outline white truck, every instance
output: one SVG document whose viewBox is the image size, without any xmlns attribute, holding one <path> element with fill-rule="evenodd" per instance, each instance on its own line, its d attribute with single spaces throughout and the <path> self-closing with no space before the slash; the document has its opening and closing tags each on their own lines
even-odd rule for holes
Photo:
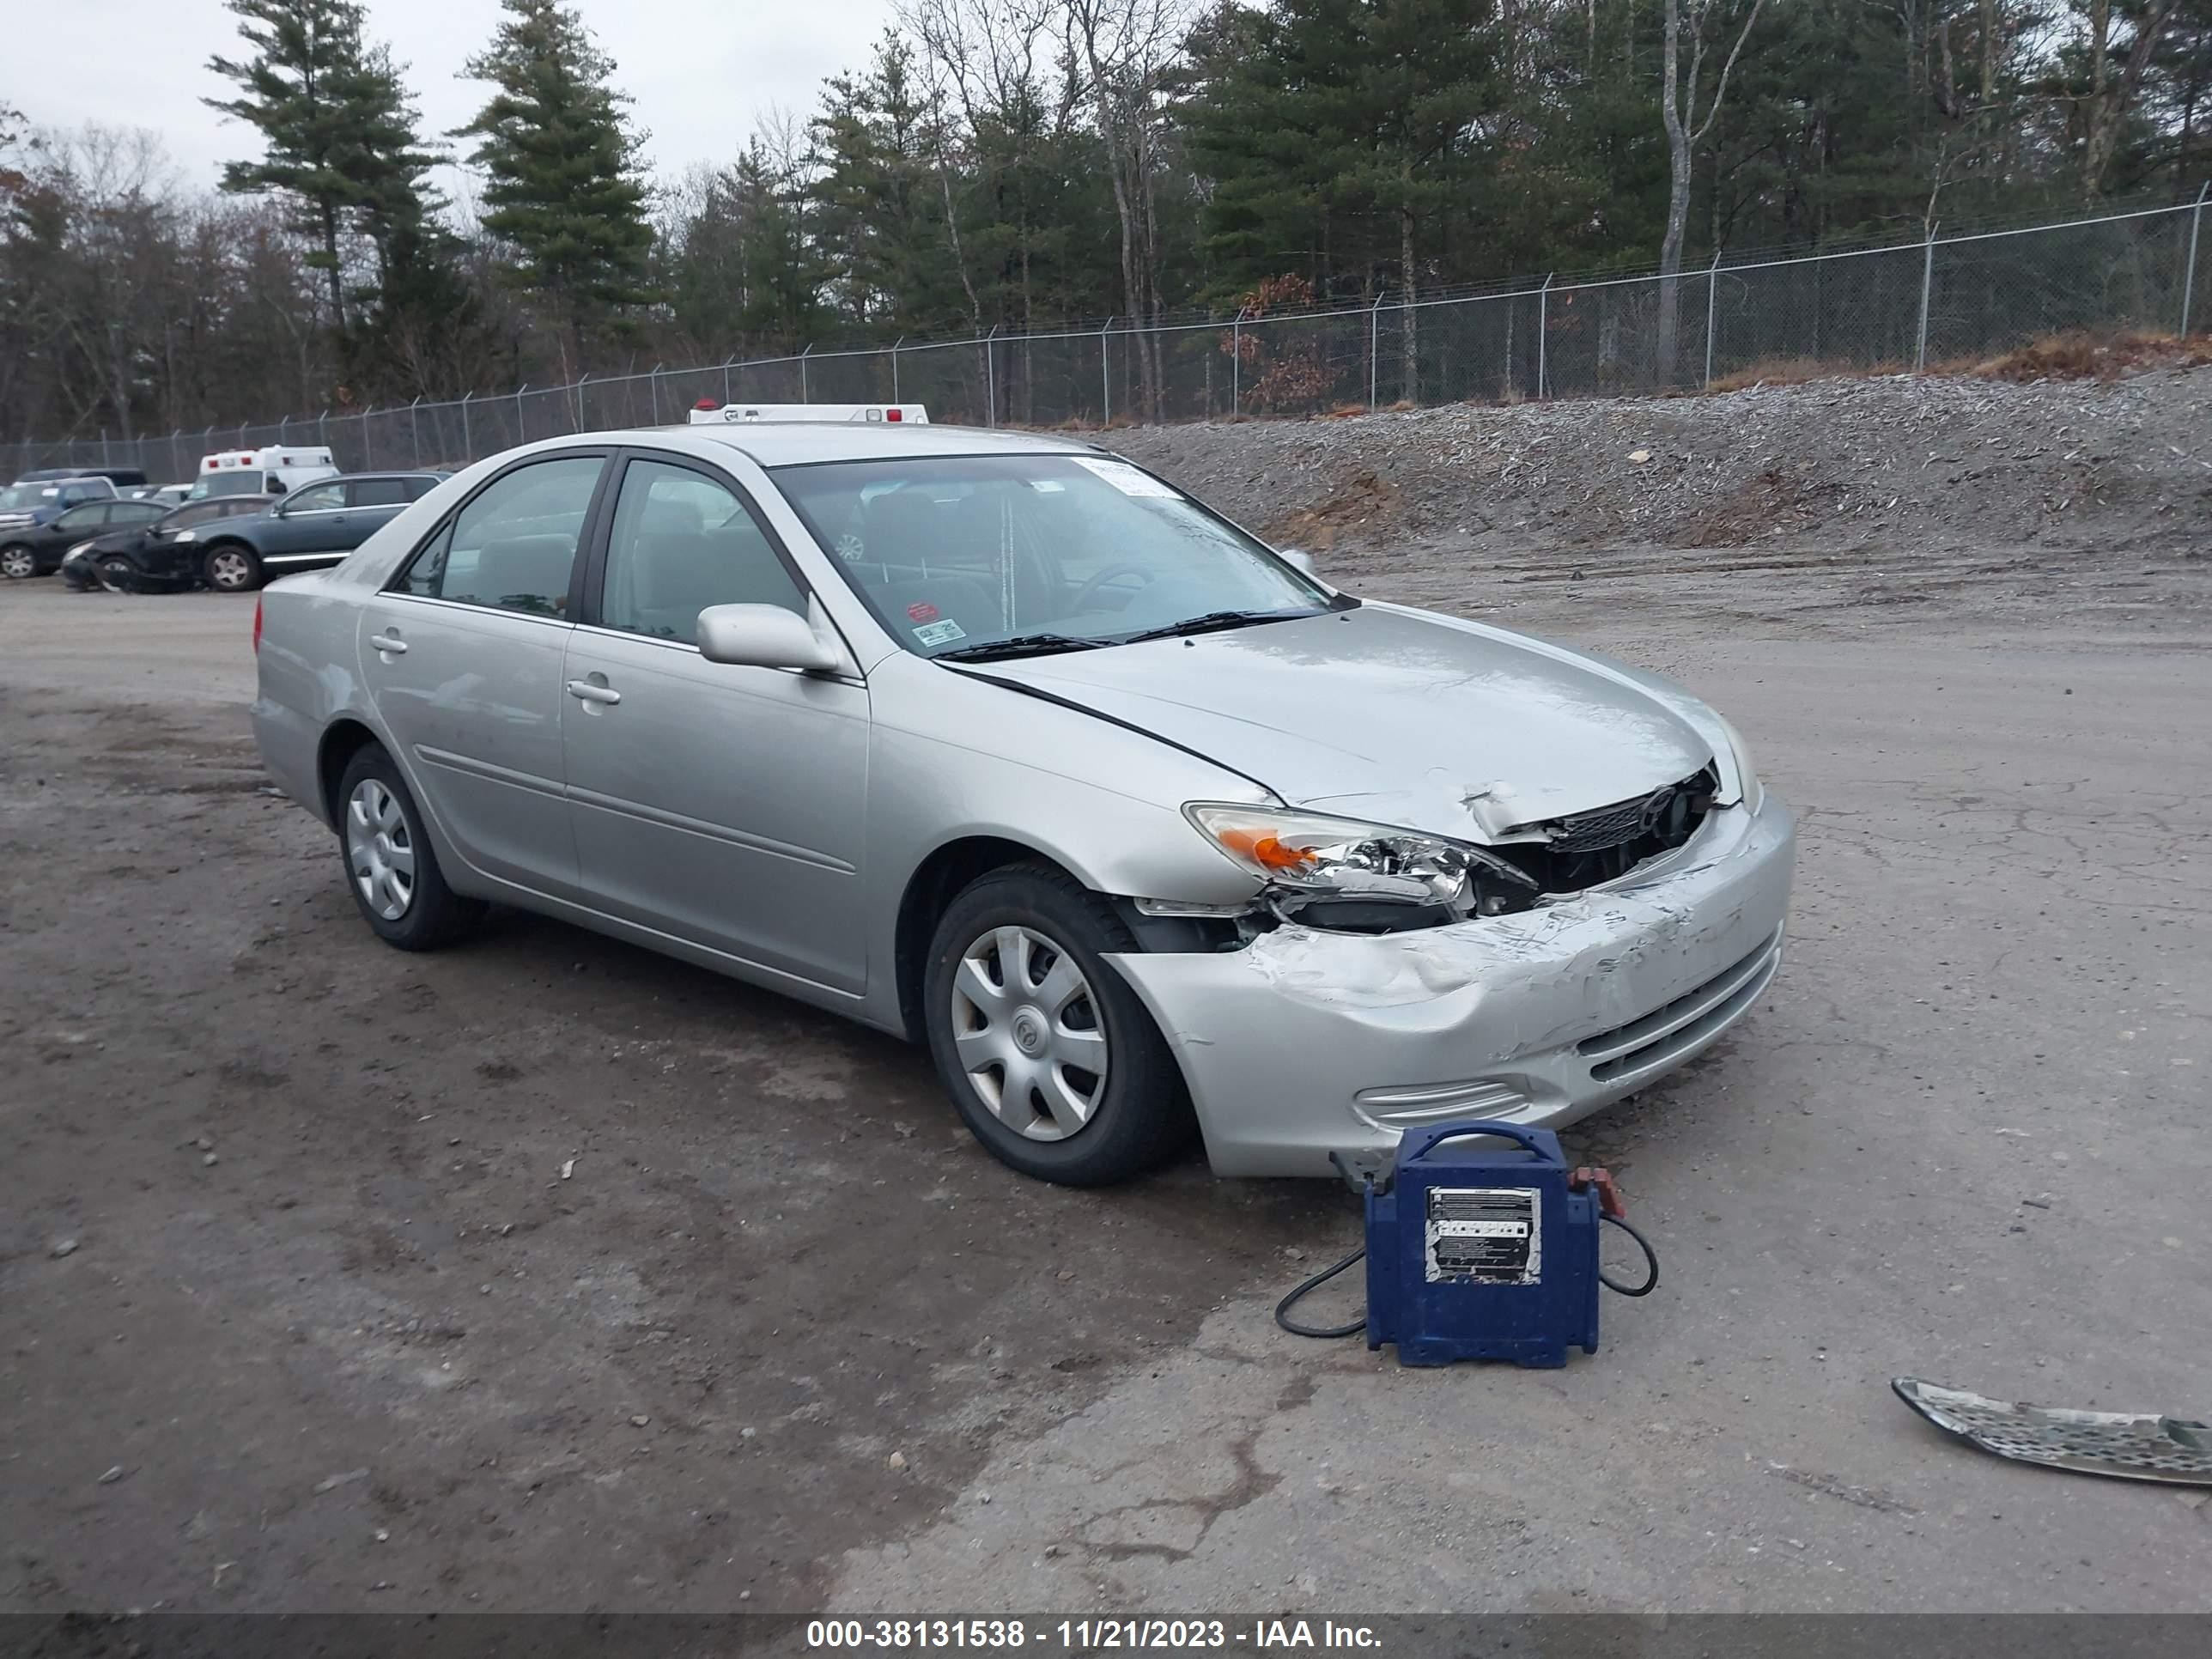
<svg viewBox="0 0 2212 1659">
<path fill-rule="evenodd" d="M 331 451 L 326 447 L 271 446 L 260 448 L 219 452 L 204 456 L 187 500 L 251 494 L 284 495 L 305 483 L 337 474 Z"/>
</svg>

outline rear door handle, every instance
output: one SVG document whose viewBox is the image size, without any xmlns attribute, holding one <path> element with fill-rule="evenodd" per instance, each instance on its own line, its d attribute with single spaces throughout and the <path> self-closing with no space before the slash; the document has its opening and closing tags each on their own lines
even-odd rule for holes
<svg viewBox="0 0 2212 1659">
<path fill-rule="evenodd" d="M 584 702 L 605 705 L 613 705 L 621 702 L 621 694 L 610 687 L 580 679 L 567 681 L 567 689 L 571 696 Z"/>
<path fill-rule="evenodd" d="M 390 655 L 404 654 L 408 649 L 407 644 L 394 635 L 388 633 L 381 635 L 373 636 L 369 641 L 374 648 L 380 653 Z"/>
</svg>

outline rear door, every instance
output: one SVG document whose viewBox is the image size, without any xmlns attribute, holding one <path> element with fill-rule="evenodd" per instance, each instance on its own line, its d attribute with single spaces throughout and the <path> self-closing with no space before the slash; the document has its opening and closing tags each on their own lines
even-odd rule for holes
<svg viewBox="0 0 2212 1659">
<path fill-rule="evenodd" d="M 534 890 L 573 899 L 578 893 L 576 853 L 562 789 L 563 662 L 580 576 L 577 556 L 609 457 L 604 449 L 531 456 L 495 474 L 441 520 L 389 586 L 362 607 L 359 626 L 360 672 L 423 805 L 457 856 L 483 874 Z"/>
<path fill-rule="evenodd" d="M 409 492 L 410 480 L 398 477 L 353 478 L 345 483 L 347 511 L 345 551 L 357 546 L 400 513 L 415 495 L 427 491 Z"/>
<path fill-rule="evenodd" d="M 600 908 L 782 975 L 855 994 L 864 989 L 866 964 L 860 880 L 866 803 L 868 715 L 866 687 L 857 678 L 708 663 L 695 644 L 699 611 L 719 603 L 773 604 L 809 615 L 810 593 L 736 477 L 684 457 L 632 452 L 626 457 L 586 590 L 583 621 L 568 640 L 562 737 L 581 880 Z"/>
</svg>

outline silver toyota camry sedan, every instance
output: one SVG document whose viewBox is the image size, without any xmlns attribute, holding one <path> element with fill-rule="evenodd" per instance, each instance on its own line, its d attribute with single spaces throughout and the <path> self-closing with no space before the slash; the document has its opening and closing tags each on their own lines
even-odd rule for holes
<svg viewBox="0 0 2212 1659">
<path fill-rule="evenodd" d="M 1332 1153 L 1371 1161 L 1412 1127 L 1476 1116 L 1557 1127 L 1651 1083 L 1711 1043 L 1748 1012 L 1778 970 L 1792 872 L 1794 823 L 1726 720 L 1674 685 L 1628 666 L 1482 623 L 1345 595 L 1163 479 L 1085 441 L 927 424 L 918 410 L 715 410 L 689 427 L 568 437 L 509 451 L 438 485 L 335 568 L 277 582 L 260 600 L 255 730 L 272 777 L 333 830 L 343 874 L 369 927 L 403 950 L 453 940 L 493 901 L 560 917 L 926 1042 L 955 1108 L 992 1153 L 1030 1176 L 1079 1185 L 1122 1179 L 1170 1155 L 1195 1131 L 1224 1175 L 1328 1175 Z"/>
</svg>

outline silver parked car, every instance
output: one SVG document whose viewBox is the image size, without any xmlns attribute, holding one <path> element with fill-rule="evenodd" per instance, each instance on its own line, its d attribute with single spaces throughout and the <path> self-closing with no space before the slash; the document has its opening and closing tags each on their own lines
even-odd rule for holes
<svg viewBox="0 0 2212 1659">
<path fill-rule="evenodd" d="M 258 744 L 276 782 L 334 830 L 346 879 L 370 927 L 402 949 L 445 942 L 495 900 L 566 919 L 924 1041 L 961 1115 L 992 1152 L 1027 1174 L 1075 1184 L 1124 1178 L 1199 1133 L 1224 1175 L 1328 1175 L 1332 1152 L 1371 1158 L 1413 1126 L 1476 1115 L 1559 1127 L 1650 1083 L 1711 1044 L 1750 1009 L 1778 967 L 1795 830 L 1727 721 L 1680 689 L 1638 671 L 1492 626 L 1340 594 L 1166 482 L 1085 442 L 905 422 L 774 420 L 556 439 L 480 462 L 409 507 L 338 568 L 276 583 L 257 615 Z"/>
</svg>

